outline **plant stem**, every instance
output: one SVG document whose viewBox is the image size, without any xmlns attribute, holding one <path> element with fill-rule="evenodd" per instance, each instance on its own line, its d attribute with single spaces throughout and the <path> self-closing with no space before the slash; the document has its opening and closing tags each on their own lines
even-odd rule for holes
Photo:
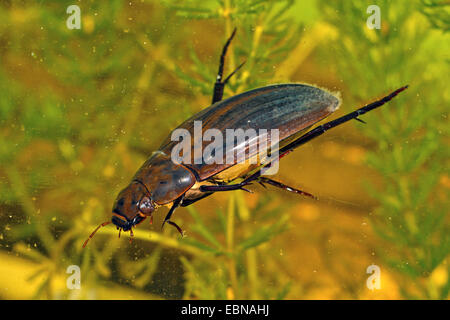
<svg viewBox="0 0 450 320">
<path fill-rule="evenodd" d="M 246 267 L 249 284 L 249 289 L 250 299 L 259 299 L 258 276 L 256 248 L 251 248 L 245 251 Z M 243 193 L 235 193 L 236 197 L 237 204 L 239 216 L 244 226 L 244 235 L 246 238 L 250 236 L 251 231 L 247 226 L 250 219 L 250 212 L 246 204 Z"/>
<path fill-rule="evenodd" d="M 234 229 L 235 207 L 235 195 L 231 194 L 229 198 L 228 208 L 227 213 L 227 221 L 226 240 L 227 250 L 229 254 L 227 258 L 228 269 L 232 288 L 233 292 L 233 298 L 238 298 L 238 284 L 236 268 L 236 264 L 234 250 Z"/>
<path fill-rule="evenodd" d="M 148 241 L 160 244 L 167 247 L 180 250 L 193 255 L 206 261 L 210 261 L 209 256 L 203 251 L 192 246 L 187 245 L 180 241 L 175 238 L 165 236 L 159 233 L 151 231 L 144 230 L 140 230 L 134 233 L 134 238 L 141 240 Z M 106 227 L 102 228 L 102 234 L 105 234 L 117 236 L 118 232 L 114 227 Z M 90 226 L 89 229 L 94 229 L 96 226 Z"/>
</svg>

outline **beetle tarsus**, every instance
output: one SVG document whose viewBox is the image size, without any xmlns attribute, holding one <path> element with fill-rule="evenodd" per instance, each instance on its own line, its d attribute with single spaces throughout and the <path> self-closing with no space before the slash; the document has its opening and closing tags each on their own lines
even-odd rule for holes
<svg viewBox="0 0 450 320">
<path fill-rule="evenodd" d="M 232 73 L 228 75 L 226 79 L 223 81 L 223 85 L 225 85 L 230 79 L 233 75 L 243 67 L 246 62 L 247 61 L 245 61 L 241 63 Z"/>
<path fill-rule="evenodd" d="M 290 192 L 292 192 L 301 195 L 313 198 L 313 199 L 317 200 L 319 199 L 315 196 L 307 192 L 294 188 L 282 183 L 266 177 L 260 177 L 259 180 L 263 182 Z"/>
<path fill-rule="evenodd" d="M 177 229 L 183 239 L 185 237 L 185 233 L 175 222 L 168 220 L 167 221 L 163 221 L 173 226 Z"/>
<path fill-rule="evenodd" d="M 365 121 L 359 118 L 356 118 L 354 119 L 364 124 L 367 124 Z"/>
</svg>

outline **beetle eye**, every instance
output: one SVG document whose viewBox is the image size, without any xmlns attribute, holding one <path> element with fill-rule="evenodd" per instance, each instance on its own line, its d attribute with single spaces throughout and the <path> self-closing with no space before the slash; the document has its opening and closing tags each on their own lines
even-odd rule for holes
<svg viewBox="0 0 450 320">
<path fill-rule="evenodd" d="M 153 207 L 152 202 L 149 197 L 146 196 L 142 198 L 139 205 L 139 209 L 142 213 L 147 215 L 151 214 L 154 210 L 154 205 Z"/>
</svg>

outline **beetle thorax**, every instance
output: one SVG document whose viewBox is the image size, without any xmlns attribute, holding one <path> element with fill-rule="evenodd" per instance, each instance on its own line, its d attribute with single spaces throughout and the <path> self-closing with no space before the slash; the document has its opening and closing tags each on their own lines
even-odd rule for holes
<svg viewBox="0 0 450 320">
<path fill-rule="evenodd" d="M 143 164 L 134 177 L 133 180 L 140 181 L 148 190 L 151 196 L 151 199 L 158 205 L 164 205 L 173 201 L 182 195 L 194 185 L 196 181 L 195 177 L 191 171 L 185 167 L 181 165 L 173 163 L 169 156 L 168 156 L 162 152 L 154 152 L 152 156 Z"/>
</svg>

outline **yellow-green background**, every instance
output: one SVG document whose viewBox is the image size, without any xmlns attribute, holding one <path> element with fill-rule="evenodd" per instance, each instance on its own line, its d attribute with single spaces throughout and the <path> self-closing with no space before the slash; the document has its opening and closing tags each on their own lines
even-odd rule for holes
<svg viewBox="0 0 450 320">
<path fill-rule="evenodd" d="M 9 1 L 0 2 L 0 299 L 322 299 L 447 299 L 450 286 L 449 273 L 449 127 L 449 2 L 444 0 L 402 1 L 260 1 L 243 0 L 201 1 Z M 410 88 L 381 109 L 364 116 L 367 126 L 355 121 L 334 130 L 295 151 L 281 161 L 278 179 L 317 195 L 318 201 L 255 185 L 253 195 L 242 192 L 218 194 L 176 212 L 173 218 L 188 234 L 183 240 L 171 226 L 159 230 L 167 209 L 156 211 L 153 226 L 146 221 L 136 228 L 136 240 L 130 244 L 126 233 L 119 240 L 114 226 L 103 227 L 83 251 L 80 246 L 97 225 L 109 219 L 113 200 L 146 158 L 177 125 L 209 104 L 222 45 L 235 26 L 238 30 L 227 59 L 226 74 L 245 59 L 247 63 L 225 91 L 225 97 L 263 85 L 282 82 L 305 82 L 342 93 L 343 105 L 336 115 L 341 115 L 408 83 Z M 371 291 L 366 287 L 367 267 L 373 263 L 381 268 L 381 290 Z M 66 268 L 70 265 L 81 266 L 81 290 L 66 289 Z M 72 4 L 81 6 L 81 30 L 68 30 L 66 8 Z M 369 30 L 366 25 L 368 5 L 377 4 L 381 10 L 381 30 Z"/>
</svg>

